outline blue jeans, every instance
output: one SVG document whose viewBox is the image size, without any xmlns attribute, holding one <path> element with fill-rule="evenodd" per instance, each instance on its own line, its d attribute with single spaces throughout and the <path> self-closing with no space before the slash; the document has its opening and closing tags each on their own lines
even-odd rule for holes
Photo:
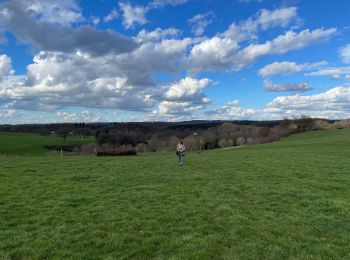
<svg viewBox="0 0 350 260">
<path fill-rule="evenodd" d="M 179 158 L 179 164 L 181 167 L 184 163 L 184 155 L 180 155 L 178 156 Z"/>
</svg>

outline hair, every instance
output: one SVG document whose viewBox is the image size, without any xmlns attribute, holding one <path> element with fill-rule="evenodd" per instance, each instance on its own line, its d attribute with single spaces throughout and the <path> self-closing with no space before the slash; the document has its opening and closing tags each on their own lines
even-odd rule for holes
<svg viewBox="0 0 350 260">
<path fill-rule="evenodd" d="M 179 143 L 183 145 L 184 144 L 182 138 L 181 140 L 180 138 Z"/>
</svg>

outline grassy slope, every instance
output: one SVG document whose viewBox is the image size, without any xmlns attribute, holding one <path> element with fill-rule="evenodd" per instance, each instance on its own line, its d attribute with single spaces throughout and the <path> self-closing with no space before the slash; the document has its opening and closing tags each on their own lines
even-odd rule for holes
<svg viewBox="0 0 350 260">
<path fill-rule="evenodd" d="M 350 258 L 350 130 L 339 130 L 330 132 L 316 132 L 296 135 L 277 143 L 226 150 L 217 150 L 186 156 L 186 164 L 184 168 L 177 167 L 175 154 L 158 154 L 119 158 L 73 157 L 0 157 L 0 258 L 42 258 L 47 257 L 70 258 L 132 258 L 136 259 L 155 258 L 240 259 L 329 258 Z"/>
<path fill-rule="evenodd" d="M 68 144 L 74 144 L 89 143 L 94 142 L 94 138 L 91 137 L 87 138 L 72 136 L 67 137 L 66 141 L 63 140 L 63 138 L 55 135 L 45 136 L 41 136 L 37 134 L 19 133 L 6 133 L 0 132 L 0 154 L 25 154 L 38 155 L 47 153 L 47 150 L 42 147 L 45 145 Z"/>
</svg>

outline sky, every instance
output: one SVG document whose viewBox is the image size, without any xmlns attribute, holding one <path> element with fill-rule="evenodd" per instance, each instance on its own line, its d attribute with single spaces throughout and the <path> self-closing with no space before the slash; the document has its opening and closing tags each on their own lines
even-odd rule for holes
<svg viewBox="0 0 350 260">
<path fill-rule="evenodd" d="M 333 119 L 350 119 L 350 22 L 349 18 L 350 1 L 344 0 L 154 0 L 147 1 L 135 0 L 124 1 L 106 0 L 0 0 L 0 124 L 80 122 L 173 121 L 200 120 L 274 120 L 304 116 Z"/>
</svg>

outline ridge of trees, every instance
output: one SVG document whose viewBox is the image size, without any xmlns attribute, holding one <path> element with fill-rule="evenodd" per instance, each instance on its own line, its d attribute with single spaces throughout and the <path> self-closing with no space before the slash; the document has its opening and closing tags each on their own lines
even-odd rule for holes
<svg viewBox="0 0 350 260">
<path fill-rule="evenodd" d="M 350 127 L 350 120 L 330 120 L 310 118 L 306 116 L 298 118 L 275 121 L 205 121 L 171 122 L 147 122 L 115 123 L 76 123 L 72 124 L 12 125 L 0 125 L 0 131 L 11 132 L 18 132 L 37 133 L 43 135 L 56 134 L 62 137 L 63 144 L 65 140 L 69 135 L 75 135 L 85 137 L 92 136 L 96 136 L 96 147 L 89 146 L 89 150 L 95 151 L 99 148 L 103 150 L 109 150 L 123 147 L 126 149 L 134 148 L 139 152 L 150 151 L 154 152 L 160 149 L 165 150 L 174 149 L 176 143 L 179 139 L 183 139 L 188 150 L 196 151 L 209 149 L 230 147 L 251 144 L 259 144 L 273 142 L 278 140 L 291 134 L 315 130 L 332 129 Z"/>
</svg>

